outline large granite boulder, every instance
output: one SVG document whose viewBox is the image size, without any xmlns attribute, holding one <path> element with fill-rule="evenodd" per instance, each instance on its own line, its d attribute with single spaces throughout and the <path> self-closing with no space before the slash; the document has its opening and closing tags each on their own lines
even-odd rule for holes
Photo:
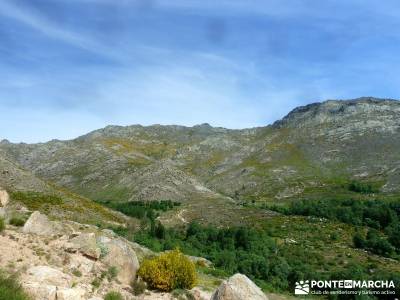
<svg viewBox="0 0 400 300">
<path fill-rule="evenodd" d="M 235 274 L 227 280 L 222 283 L 214 293 L 211 298 L 211 300 L 246 300 L 250 299 L 255 300 L 268 300 L 268 299 L 258 286 L 253 283 L 247 276 L 240 274 Z"/>
<path fill-rule="evenodd" d="M 96 237 L 94 233 L 84 233 L 72 238 L 67 245 L 68 251 L 76 252 L 80 252 L 81 253 L 85 256 L 96 260 L 100 258 L 101 251 L 99 247 L 97 245 Z"/>
<path fill-rule="evenodd" d="M 57 287 L 53 285 L 48 285 L 36 282 L 30 282 L 26 283 L 23 283 L 22 286 L 27 293 L 34 299 L 45 300 L 56 300 L 57 294 Z"/>
<path fill-rule="evenodd" d="M 117 238 L 111 238 L 104 236 L 100 236 L 98 240 L 98 244 L 104 249 L 104 257 L 101 258 L 101 261 L 110 266 L 116 267 L 118 271 L 117 280 L 123 284 L 130 285 L 136 278 L 136 274 L 139 268 L 139 262 L 135 253 L 130 246 L 129 243 Z"/>
<path fill-rule="evenodd" d="M 66 274 L 59 270 L 46 266 L 35 266 L 28 269 L 21 279 L 22 287 L 35 299 L 44 300 L 69 299 L 67 298 L 60 298 L 58 294 L 58 290 L 70 289 L 72 285 L 72 278 L 70 275 Z"/>
<path fill-rule="evenodd" d="M 46 215 L 44 215 L 37 211 L 36 211 L 32 213 L 30 217 L 26 222 L 23 228 L 23 232 L 26 233 L 31 233 L 39 235 L 48 236 L 56 235 L 62 232 L 62 227 L 57 223 L 49 220 Z"/>
<path fill-rule="evenodd" d="M 59 287 L 63 287 L 67 288 L 71 287 L 72 283 L 72 278 L 70 275 L 66 274 L 59 270 L 48 266 L 36 266 L 29 268 L 26 272 L 26 276 L 23 281 L 30 282 L 34 282 L 47 285 L 53 285 Z"/>
</svg>

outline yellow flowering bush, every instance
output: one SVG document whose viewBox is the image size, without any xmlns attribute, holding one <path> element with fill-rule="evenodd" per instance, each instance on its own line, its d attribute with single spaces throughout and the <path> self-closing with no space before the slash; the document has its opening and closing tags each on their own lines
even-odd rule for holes
<svg viewBox="0 0 400 300">
<path fill-rule="evenodd" d="M 138 275 L 145 281 L 146 281 L 149 287 L 162 291 L 171 291 L 175 289 L 190 289 L 194 287 L 197 277 L 195 266 L 187 257 L 178 250 L 174 250 L 151 259 L 144 260 L 139 270 Z"/>
</svg>

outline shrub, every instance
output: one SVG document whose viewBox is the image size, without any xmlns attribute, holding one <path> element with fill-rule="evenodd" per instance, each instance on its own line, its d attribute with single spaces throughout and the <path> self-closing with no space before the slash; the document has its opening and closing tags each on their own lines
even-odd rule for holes
<svg viewBox="0 0 400 300">
<path fill-rule="evenodd" d="M 82 276 L 82 272 L 78 269 L 73 269 L 72 274 L 77 277 L 81 277 Z"/>
<path fill-rule="evenodd" d="M 3 218 L 0 218 L 0 232 L 2 232 L 5 228 L 5 223 Z"/>
<path fill-rule="evenodd" d="M 113 266 L 111 267 L 109 267 L 107 273 L 108 273 L 107 276 L 109 280 L 112 280 L 116 278 L 118 274 L 118 270 L 117 267 Z"/>
<path fill-rule="evenodd" d="M 190 292 L 186 290 L 177 289 L 173 291 L 171 293 L 174 298 L 180 300 L 195 300 L 195 299 L 194 295 Z"/>
<path fill-rule="evenodd" d="M 133 294 L 137 296 L 143 294 L 147 287 L 146 283 L 144 281 L 140 280 L 135 280 L 137 281 L 133 281 L 131 285 L 133 293 Z"/>
<path fill-rule="evenodd" d="M 123 298 L 121 294 L 118 292 L 113 291 L 109 292 L 105 295 L 104 300 L 123 300 Z"/>
<path fill-rule="evenodd" d="M 22 289 L 14 276 L 5 276 L 4 274 L 0 273 L 0 300 L 28 300 L 30 299 L 25 293 Z"/>
<path fill-rule="evenodd" d="M 159 256 L 152 259 L 148 259 L 143 262 L 139 270 L 138 275 L 152 288 L 164 291 L 171 291 L 175 289 L 190 289 L 194 286 L 197 279 L 197 276 L 194 263 L 192 262 L 178 250 L 174 250 L 167 253 L 162 254 Z"/>
<path fill-rule="evenodd" d="M 9 220 L 9 224 L 15 226 L 20 227 L 24 226 L 25 222 L 25 220 L 19 217 L 13 217 Z"/>
<path fill-rule="evenodd" d="M 364 248 L 365 246 L 365 242 L 366 242 L 364 238 L 361 233 L 358 232 L 354 235 L 353 240 L 354 246 L 357 248 Z"/>
<path fill-rule="evenodd" d="M 96 278 L 91 282 L 93 283 L 91 283 L 93 287 L 98 288 L 100 287 L 102 280 L 98 278 Z"/>
</svg>

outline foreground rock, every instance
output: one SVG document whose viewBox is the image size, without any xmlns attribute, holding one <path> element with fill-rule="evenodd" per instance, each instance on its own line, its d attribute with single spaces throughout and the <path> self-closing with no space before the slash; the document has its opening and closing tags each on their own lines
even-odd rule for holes
<svg viewBox="0 0 400 300">
<path fill-rule="evenodd" d="M 68 250 L 72 252 L 75 252 L 79 251 L 80 252 L 84 255 L 90 258 L 96 259 L 96 260 L 100 258 L 101 250 L 97 247 L 96 237 L 94 233 L 83 233 L 71 239 L 67 247 L 69 246 Z"/>
<path fill-rule="evenodd" d="M 9 203 L 9 193 L 8 195 L 7 191 L 0 189 L 0 206 L 4 207 L 5 206 Z"/>
<path fill-rule="evenodd" d="M 59 234 L 62 230 L 61 226 L 58 223 L 50 221 L 49 220 L 46 216 L 37 211 L 35 211 L 30 217 L 25 224 L 23 228 L 23 232 L 25 233 L 29 233 L 46 236 L 50 236 L 54 235 Z"/>
<path fill-rule="evenodd" d="M 211 298 L 211 300 L 246 300 L 250 299 L 255 300 L 268 300 L 268 299 L 258 286 L 253 283 L 249 278 L 244 275 L 240 274 L 235 274 L 227 280 L 222 283 L 214 293 Z"/>
<path fill-rule="evenodd" d="M 127 243 L 119 239 L 112 239 L 105 236 L 101 236 L 98 240 L 98 242 L 105 251 L 105 256 L 101 259 L 104 263 L 110 266 L 116 267 L 118 271 L 117 280 L 123 284 L 129 285 L 136 278 L 136 274 L 139 268 L 139 262 L 137 258 L 136 254 L 130 247 Z"/>
<path fill-rule="evenodd" d="M 59 270 L 52 267 L 46 266 L 35 266 L 28 269 L 22 277 L 22 285 L 25 290 L 36 299 L 50 300 L 57 299 L 74 299 L 78 300 L 83 298 L 75 297 L 79 295 L 84 296 L 84 291 L 79 293 L 74 293 L 74 289 L 71 289 L 72 283 L 72 276 L 66 274 Z M 73 297 L 69 297 L 71 294 Z"/>
</svg>

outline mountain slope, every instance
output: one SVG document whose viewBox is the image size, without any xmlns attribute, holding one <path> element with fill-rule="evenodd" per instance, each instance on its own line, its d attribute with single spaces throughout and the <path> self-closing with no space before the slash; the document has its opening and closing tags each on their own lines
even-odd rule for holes
<svg viewBox="0 0 400 300">
<path fill-rule="evenodd" d="M 0 148 L 6 159 L 37 176 L 84 196 L 99 201 L 109 200 L 120 201 L 171 199 L 187 203 L 195 211 L 214 203 L 234 209 L 236 203 L 259 201 L 273 202 L 296 198 L 317 197 L 323 193 L 353 195 L 346 186 L 354 180 L 374 185 L 383 194 L 397 194 L 400 188 L 400 102 L 393 100 L 384 100 L 372 98 L 361 98 L 353 100 L 317 103 L 297 108 L 271 126 L 240 130 L 217 128 L 204 124 L 192 127 L 176 126 L 109 126 L 70 141 L 52 141 L 40 144 L 13 144 L 2 141 Z"/>
</svg>

